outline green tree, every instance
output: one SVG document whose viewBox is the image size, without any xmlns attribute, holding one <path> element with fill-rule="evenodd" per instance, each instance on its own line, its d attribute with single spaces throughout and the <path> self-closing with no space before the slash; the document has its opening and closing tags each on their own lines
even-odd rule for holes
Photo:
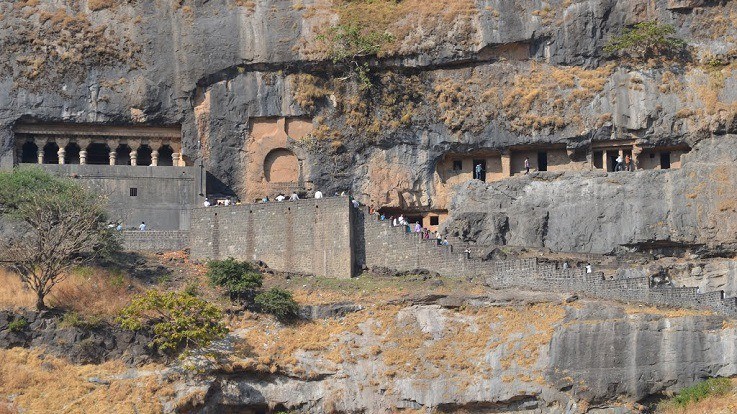
<svg viewBox="0 0 737 414">
<path fill-rule="evenodd" d="M 73 267 L 78 266 L 119 248 L 119 243 L 107 225 L 104 199 L 69 180 L 55 177 L 36 169 L 18 169 L 11 172 L 0 173 L 0 213 L 12 223 L 15 230 L 11 236 L 0 242 L 1 256 L 20 277 L 22 282 L 35 292 L 37 297 L 36 308 L 41 311 L 46 308 L 45 298 L 58 283 L 62 281 Z"/>
<path fill-rule="evenodd" d="M 122 310 L 118 321 L 123 328 L 131 330 L 140 330 L 150 325 L 155 336 L 151 345 L 166 353 L 205 347 L 215 340 L 223 338 L 228 331 L 222 320 L 222 311 L 212 304 L 184 292 L 162 292 L 154 290 L 150 290 L 145 293 L 134 298 L 129 305 Z"/>
<path fill-rule="evenodd" d="M 207 262 L 208 270 L 207 275 L 212 285 L 223 287 L 228 292 L 232 299 L 244 299 L 252 295 L 254 291 L 262 286 L 263 281 L 263 277 L 259 270 L 253 265 L 247 262 L 238 261 L 232 258 L 224 260 L 218 260 Z"/>
<path fill-rule="evenodd" d="M 299 308 L 297 303 L 293 298 L 290 292 L 279 288 L 273 288 L 265 292 L 258 294 L 255 298 L 255 302 L 261 311 L 274 315 L 281 321 L 287 321 L 295 318 L 298 314 Z"/>
<path fill-rule="evenodd" d="M 383 45 L 393 40 L 393 36 L 389 34 L 366 30 L 355 24 L 341 24 L 329 28 L 326 34 L 318 36 L 318 40 L 325 41 L 328 45 L 328 53 L 333 62 L 349 65 L 359 80 L 360 90 L 371 89 L 370 69 L 368 63 L 364 61 L 366 57 L 375 56 L 380 52 Z"/>
<path fill-rule="evenodd" d="M 622 35 L 612 38 L 603 49 L 606 53 L 622 55 L 637 60 L 646 60 L 651 58 L 664 57 L 669 58 L 684 52 L 687 45 L 685 41 L 675 36 L 676 31 L 673 26 L 666 24 L 660 24 L 656 21 L 648 21 L 635 24 L 632 28 L 625 29 Z"/>
</svg>

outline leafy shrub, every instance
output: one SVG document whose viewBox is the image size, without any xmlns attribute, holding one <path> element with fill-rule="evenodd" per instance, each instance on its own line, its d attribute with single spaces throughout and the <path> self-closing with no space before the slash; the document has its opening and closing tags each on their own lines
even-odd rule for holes
<svg viewBox="0 0 737 414">
<path fill-rule="evenodd" d="M 225 288 L 232 298 L 242 298 L 249 295 L 262 286 L 263 278 L 260 272 L 251 264 L 247 262 L 236 261 L 235 259 L 231 258 L 225 260 L 213 261 L 208 262 L 208 270 L 207 275 L 210 281 L 213 285 Z"/>
<path fill-rule="evenodd" d="M 666 24 L 660 24 L 655 21 L 649 21 L 636 24 L 631 28 L 625 30 L 622 35 L 612 38 L 604 48 L 604 52 L 614 54 L 619 53 L 630 57 L 634 59 L 643 60 L 656 57 L 672 57 L 681 53 L 685 50 L 687 43 L 683 40 L 674 36 L 676 31 L 673 26 Z"/>
<path fill-rule="evenodd" d="M 678 407 L 684 407 L 690 404 L 698 402 L 710 396 L 719 396 L 728 393 L 732 388 L 731 381 L 726 378 L 712 378 L 693 385 L 682 390 L 671 400 L 672 404 Z"/>
<path fill-rule="evenodd" d="M 151 345 L 166 353 L 173 353 L 180 350 L 188 350 L 192 348 L 199 348 L 209 345 L 212 341 L 223 338 L 228 332 L 222 320 L 222 311 L 215 306 L 203 300 L 183 292 L 161 292 L 154 290 L 150 290 L 144 294 L 135 297 L 127 307 L 122 310 L 118 320 L 123 328 L 131 330 L 140 330 L 147 326 L 151 326 L 154 334 L 154 338 Z"/>
<path fill-rule="evenodd" d="M 8 328 L 11 332 L 18 333 L 23 331 L 27 328 L 29 324 L 25 318 L 22 317 L 13 321 L 8 324 Z"/>
<path fill-rule="evenodd" d="M 261 311 L 275 316 L 280 320 L 285 321 L 293 319 L 297 316 L 299 308 L 291 293 L 285 290 L 277 288 L 273 288 L 268 291 L 258 294 L 255 298 L 255 302 Z"/>
</svg>

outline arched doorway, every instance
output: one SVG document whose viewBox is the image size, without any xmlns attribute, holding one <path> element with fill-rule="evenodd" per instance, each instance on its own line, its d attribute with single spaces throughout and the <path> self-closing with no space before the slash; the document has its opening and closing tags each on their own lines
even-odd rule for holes
<svg viewBox="0 0 737 414">
<path fill-rule="evenodd" d="M 65 164 L 80 164 L 80 152 L 81 150 L 78 144 L 72 142 L 68 144 L 65 148 Z"/>
<path fill-rule="evenodd" d="M 59 146 L 54 142 L 48 142 L 44 147 L 44 164 L 58 164 L 59 160 L 58 154 Z"/>
<path fill-rule="evenodd" d="M 151 159 L 152 152 L 152 148 L 147 145 L 141 145 L 137 151 L 137 166 L 150 166 L 152 162 L 152 157 Z"/>
<path fill-rule="evenodd" d="M 20 163 L 38 163 L 38 146 L 32 141 L 28 141 L 23 144 L 21 151 L 21 158 Z"/>
<path fill-rule="evenodd" d="M 120 144 L 116 149 L 116 165 L 130 165 L 131 163 L 130 157 L 131 149 L 127 144 Z"/>
<path fill-rule="evenodd" d="M 87 154 L 86 163 L 92 165 L 109 165 L 109 148 L 106 144 L 98 143 L 92 143 L 87 148 Z"/>
<path fill-rule="evenodd" d="M 299 179 L 299 166 L 298 159 L 292 151 L 282 148 L 271 150 L 267 155 L 264 162 L 264 175 L 267 182 L 272 183 L 297 183 Z"/>
<path fill-rule="evenodd" d="M 159 150 L 158 161 L 158 166 L 173 166 L 173 161 L 172 156 L 174 151 L 169 145 L 165 145 L 161 147 L 160 146 Z"/>
</svg>

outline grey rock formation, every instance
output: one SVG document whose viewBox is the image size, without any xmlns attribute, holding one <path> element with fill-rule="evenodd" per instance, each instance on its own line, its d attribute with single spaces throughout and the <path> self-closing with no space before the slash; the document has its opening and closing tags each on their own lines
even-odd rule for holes
<svg viewBox="0 0 737 414">
<path fill-rule="evenodd" d="M 603 44 L 629 24 L 654 18 L 675 25 L 679 35 L 696 47 L 697 57 L 729 51 L 734 28 L 708 24 L 734 10 L 734 3 L 658 0 L 648 6 L 633 0 L 588 0 L 572 2 L 510 1 L 473 2 L 478 10 L 473 18 L 462 17 L 446 31 L 420 21 L 407 23 L 419 25 L 385 58 L 369 61 L 377 78 L 394 73 L 399 81 L 410 82 L 414 73 L 419 81 L 419 94 L 411 99 L 416 108 L 409 124 L 398 128 L 380 124 L 379 137 L 349 125 L 357 116 L 389 123 L 397 116 L 382 118 L 386 108 L 373 107 L 363 116 L 342 111 L 356 85 L 350 81 L 320 100 L 313 112 L 300 107 L 295 98 L 298 83 L 293 75 L 308 72 L 326 80 L 345 77 L 341 67 L 310 51 L 315 45 L 316 30 L 336 21 L 335 11 L 321 9 L 320 2 L 306 1 L 295 7 L 292 1 L 278 0 L 248 2 L 187 0 L 172 3 L 149 1 L 127 2 L 100 10 L 48 1 L 24 7 L 4 7 L 0 28 L 8 35 L 0 39 L 4 69 L 0 75 L 0 113 L 1 165 L 12 165 L 13 125 L 23 121 L 53 122 L 182 124 L 185 158 L 196 164 L 201 157 L 215 179 L 236 192 L 244 192 L 245 142 L 255 117 L 305 116 L 340 133 L 344 147 L 338 154 L 330 149 L 331 140 L 320 141 L 308 160 L 313 167 L 309 179 L 326 191 L 352 189 L 361 200 L 387 206 L 437 207 L 433 176 L 437 160 L 446 152 L 501 148 L 515 144 L 561 143 L 576 149 L 592 140 L 626 136 L 644 139 L 647 143 L 695 142 L 706 136 L 736 131 L 729 103 L 734 100 L 734 76 L 725 71 L 723 82 L 716 84 L 716 104 L 711 91 L 695 91 L 711 79 L 700 67 L 620 68 L 604 77 L 603 87 L 584 85 L 576 90 L 587 98 L 573 99 L 581 108 L 570 113 L 554 110 L 554 99 L 526 111 L 515 105 L 500 113 L 497 102 L 480 99 L 489 89 L 514 94 L 514 78 L 532 79 L 528 71 L 542 70 L 542 80 L 555 77 L 546 71 L 556 67 L 563 73 L 604 65 Z M 82 26 L 103 30 L 96 42 L 113 55 L 85 52 L 76 59 L 61 59 L 58 65 L 33 70 L 37 57 L 28 34 L 52 28 L 36 18 L 62 12 L 83 17 Z M 473 76 L 492 83 L 462 91 L 457 112 L 447 113 L 435 101 L 446 80 L 465 88 Z M 515 119 L 550 116 L 549 111 L 568 124 L 561 128 L 514 129 Z M 387 176 L 366 174 L 378 158 L 407 168 Z M 65 50 L 74 45 L 54 31 L 42 37 L 50 50 Z M 382 101 L 380 92 L 359 99 L 372 104 Z M 565 83 L 540 88 L 568 93 Z M 690 117 L 681 110 L 706 112 Z M 384 182 L 374 190 L 371 182 Z M 539 216 L 533 226 L 543 225 Z"/>
<path fill-rule="evenodd" d="M 529 331 L 524 327 L 535 322 L 528 320 L 512 327 L 503 321 L 516 316 L 525 318 L 528 301 L 540 304 L 552 298 L 539 295 L 526 297 L 521 293 L 500 292 L 484 300 L 467 301 L 467 305 L 475 310 L 471 313 L 430 304 L 404 306 L 389 321 L 371 313 L 358 326 L 348 325 L 335 344 L 349 343 L 358 357 L 334 361 L 327 356 L 330 352 L 296 351 L 297 361 L 294 366 L 283 366 L 279 372 L 267 374 L 246 370 L 219 374 L 216 366 L 200 365 L 203 374 L 178 386 L 183 396 L 193 389 L 207 389 L 207 396 L 197 412 L 202 413 L 272 409 L 314 413 L 343 412 L 384 412 L 404 408 L 453 412 L 481 410 L 516 413 L 573 413 L 592 405 L 598 407 L 592 412 L 621 413 L 635 412 L 621 403 L 638 401 L 650 395 L 678 390 L 704 378 L 714 376 L 731 376 L 737 373 L 737 355 L 731 345 L 737 337 L 737 332 L 720 317 L 692 314 L 668 316 L 668 312 L 584 301 L 576 306 L 558 305 L 566 309 L 560 314 L 553 308 L 547 308 L 551 334 Z M 450 348 L 443 348 L 455 325 L 463 326 L 474 319 L 487 347 L 467 354 L 471 359 L 452 363 L 456 351 L 461 355 L 475 344 L 456 343 Z M 405 343 L 383 333 L 369 334 L 367 330 L 380 320 L 408 333 L 417 331 L 422 337 L 422 348 L 411 338 Z M 410 365 L 401 373 L 395 371 L 383 354 L 392 352 L 393 346 L 401 346 Z M 430 355 L 439 348 L 446 352 L 445 360 L 415 359 L 415 355 Z M 243 340 L 239 331 L 224 341 L 232 346 Z M 440 365 L 448 370 L 439 376 L 432 374 Z M 463 338 L 472 338 L 474 333 L 460 332 Z M 469 371 L 486 374 L 469 377 Z M 518 303 L 506 302 L 515 295 Z M 383 353 L 369 351 L 379 346 Z"/>
<path fill-rule="evenodd" d="M 669 170 L 603 173 L 538 173 L 491 184 L 468 182 L 462 186 L 452 203 L 452 215 L 445 225 L 445 230 L 470 242 L 489 243 L 499 239 L 500 233 L 507 244 L 519 246 L 544 246 L 559 251 L 606 253 L 622 248 L 656 249 L 661 248 L 726 251 L 734 250 L 735 223 L 732 219 L 737 198 L 731 189 L 737 172 L 737 136 L 726 136 L 702 141 L 685 157 L 682 169 Z"/>
</svg>

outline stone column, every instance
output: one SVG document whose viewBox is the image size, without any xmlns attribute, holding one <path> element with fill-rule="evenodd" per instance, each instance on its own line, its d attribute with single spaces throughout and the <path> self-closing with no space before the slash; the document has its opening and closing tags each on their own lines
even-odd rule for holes
<svg viewBox="0 0 737 414">
<path fill-rule="evenodd" d="M 38 150 L 37 151 L 37 160 L 38 164 L 43 164 L 44 162 L 44 148 L 47 142 L 46 139 L 36 139 L 35 142 L 37 146 Z"/>
<path fill-rule="evenodd" d="M 131 148 L 130 157 L 130 165 L 133 166 L 137 166 L 137 151 L 141 145 L 141 141 L 139 140 L 133 141 L 129 140 L 127 145 Z"/>
<path fill-rule="evenodd" d="M 153 149 L 151 155 L 151 166 L 158 166 L 158 161 L 159 153 L 158 149 Z"/>
<path fill-rule="evenodd" d="M 65 163 L 66 146 L 69 144 L 69 139 L 57 139 L 56 141 L 58 148 L 57 155 L 58 153 L 58 164 L 60 165 L 64 165 Z"/>
<path fill-rule="evenodd" d="M 116 159 L 117 155 L 116 150 L 117 147 L 114 148 L 109 151 L 109 165 L 116 165 Z"/>
<path fill-rule="evenodd" d="M 59 148 L 57 152 L 58 156 L 58 164 L 60 165 L 64 165 L 65 163 L 65 156 L 66 150 L 65 152 L 65 147 L 61 146 L 59 146 Z"/>
<path fill-rule="evenodd" d="M 77 142 L 80 148 L 79 159 L 80 157 L 80 165 L 86 165 L 87 159 L 87 148 L 90 144 L 90 140 L 89 140 L 84 139 Z"/>
<path fill-rule="evenodd" d="M 180 166 L 181 158 L 181 153 L 177 152 L 173 152 L 175 153 L 172 153 L 172 160 L 173 166 Z"/>
<path fill-rule="evenodd" d="M 504 177 L 508 177 L 512 175 L 511 170 L 511 151 L 505 151 L 501 153 L 501 160 L 502 174 Z"/>
</svg>

